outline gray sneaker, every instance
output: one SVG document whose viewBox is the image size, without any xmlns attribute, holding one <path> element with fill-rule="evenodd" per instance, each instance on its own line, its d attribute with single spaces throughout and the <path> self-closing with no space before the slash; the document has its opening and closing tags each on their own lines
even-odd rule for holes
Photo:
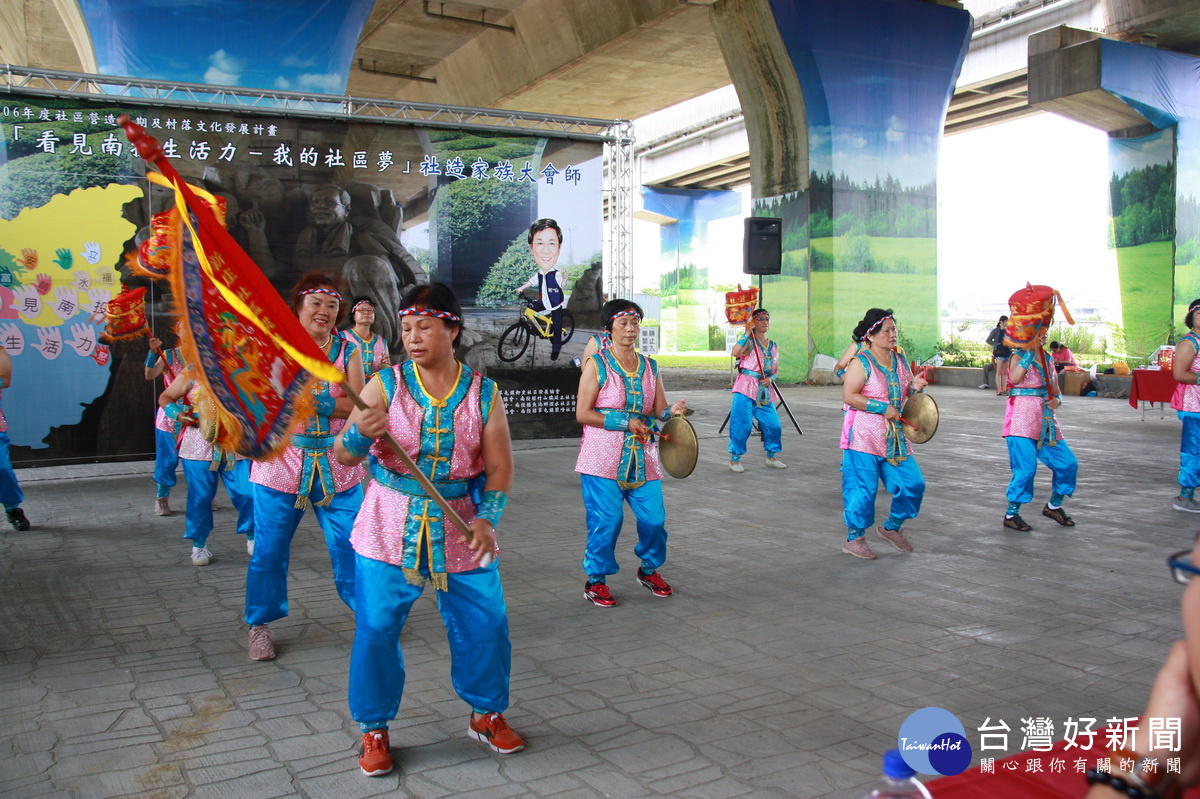
<svg viewBox="0 0 1200 799">
<path fill-rule="evenodd" d="M 1185 498 L 1177 496 L 1174 500 L 1173 505 L 1174 509 L 1187 512 L 1196 513 L 1200 513 L 1200 503 L 1193 498 Z"/>
<path fill-rule="evenodd" d="M 261 661 L 274 659 L 276 655 L 273 640 L 273 634 L 267 625 L 252 626 L 249 631 L 248 654 L 252 660 Z"/>
</svg>

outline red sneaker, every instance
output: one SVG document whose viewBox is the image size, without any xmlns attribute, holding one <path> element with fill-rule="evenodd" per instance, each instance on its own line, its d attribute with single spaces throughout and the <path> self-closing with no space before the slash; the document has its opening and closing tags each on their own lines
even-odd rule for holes
<svg viewBox="0 0 1200 799">
<path fill-rule="evenodd" d="M 501 714 L 492 712 L 476 720 L 473 713 L 468 728 L 468 735 L 475 740 L 485 743 L 494 751 L 501 754 L 509 754 L 523 750 L 525 746 L 524 741 L 521 736 L 511 729 Z"/>
<path fill-rule="evenodd" d="M 654 596 L 663 598 L 671 596 L 673 591 L 657 571 L 646 574 L 639 568 L 637 575 L 639 583 L 649 589 Z"/>
<path fill-rule="evenodd" d="M 358 761 L 362 774 L 371 777 L 387 775 L 393 770 L 393 760 L 390 753 L 388 732 L 385 728 L 366 732 L 362 737 L 362 743 Z"/>
<path fill-rule="evenodd" d="M 585 582 L 584 597 L 599 607 L 611 607 L 615 606 L 619 603 L 611 594 L 605 583 L 597 583 Z"/>
</svg>

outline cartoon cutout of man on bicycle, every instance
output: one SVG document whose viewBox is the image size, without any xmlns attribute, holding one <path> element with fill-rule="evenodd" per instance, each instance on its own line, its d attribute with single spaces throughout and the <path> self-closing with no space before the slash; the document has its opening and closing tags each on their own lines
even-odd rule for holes
<svg viewBox="0 0 1200 799">
<path fill-rule="evenodd" d="M 564 290 L 567 276 L 562 270 L 555 268 L 560 254 L 563 237 L 561 229 L 555 219 L 544 218 L 534 221 L 530 227 L 527 240 L 538 271 L 515 291 L 519 294 L 525 289 L 536 285 L 541 296 L 531 304 L 534 311 L 543 316 L 548 313 L 550 317 L 551 360 L 557 360 L 562 345 L 563 315 L 566 299 Z"/>
</svg>

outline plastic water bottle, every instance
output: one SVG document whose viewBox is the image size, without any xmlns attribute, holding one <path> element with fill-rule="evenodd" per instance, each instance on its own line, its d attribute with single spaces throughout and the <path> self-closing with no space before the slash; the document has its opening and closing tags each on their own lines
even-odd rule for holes
<svg viewBox="0 0 1200 799">
<path fill-rule="evenodd" d="M 928 789 L 915 778 L 916 773 L 904 760 L 898 748 L 886 751 L 883 760 L 883 772 L 881 778 L 873 785 L 871 790 L 867 795 L 867 799 L 933 799 Z"/>
</svg>

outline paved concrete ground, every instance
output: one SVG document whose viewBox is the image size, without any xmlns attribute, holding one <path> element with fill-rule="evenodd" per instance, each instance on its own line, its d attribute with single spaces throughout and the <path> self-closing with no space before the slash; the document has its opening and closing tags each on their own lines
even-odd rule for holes
<svg viewBox="0 0 1200 799">
<path fill-rule="evenodd" d="M 1179 429 L 1176 419 L 1146 419 L 1122 401 L 1071 397 L 1060 414 L 1081 464 L 1074 529 L 1061 528 L 1037 513 L 1049 489 L 1041 472 L 1028 535 L 1001 528 L 1008 460 L 1000 431 L 1003 402 L 991 392 L 933 386 L 944 420 L 935 439 L 918 450 L 928 487 L 922 514 L 906 528 L 917 552 L 903 556 L 876 538 L 877 562 L 843 556 L 837 437 L 842 418 L 838 388 L 784 389 L 805 435 L 785 426 L 785 471 L 768 470 L 748 455 L 745 475 L 730 474 L 719 429 L 727 407 L 727 392 L 671 390 L 689 399 L 702 440 L 701 464 L 687 481 L 666 480 L 671 548 L 663 573 L 678 592 L 659 600 L 635 583 L 631 521 L 619 549 L 624 570 L 610 582 L 623 604 L 599 609 L 582 599 L 580 563 L 584 527 L 571 441 L 522 442 L 517 449 L 518 478 L 501 530 L 514 656 L 510 722 L 527 738 L 528 751 L 502 759 L 464 736 L 468 710 L 450 688 L 444 630 L 427 591 L 403 634 L 409 684 L 392 737 L 399 773 L 368 780 L 356 768 L 357 731 L 344 700 L 354 620 L 336 598 L 318 527 L 307 517 L 293 547 L 290 618 L 274 624 L 280 657 L 266 664 L 248 661 L 241 615 L 247 558 L 224 495 L 209 567 L 191 567 L 181 517 L 155 518 L 149 464 L 22 470 L 32 532 L 0 532 L 0 796 L 309 797 L 409 796 L 576 797 L 861 797 L 908 713 L 926 706 L 943 706 L 963 720 L 973 747 L 985 718 L 1002 719 L 1014 729 L 1008 752 L 1020 749 L 1021 717 L 1048 716 L 1057 729 L 1070 717 L 1122 717 L 1138 713 L 1169 643 L 1180 635 L 1178 586 L 1171 582 L 1163 559 L 1190 544 L 1198 520 L 1171 509 Z M 171 502 L 183 508 L 183 482 Z"/>
</svg>

